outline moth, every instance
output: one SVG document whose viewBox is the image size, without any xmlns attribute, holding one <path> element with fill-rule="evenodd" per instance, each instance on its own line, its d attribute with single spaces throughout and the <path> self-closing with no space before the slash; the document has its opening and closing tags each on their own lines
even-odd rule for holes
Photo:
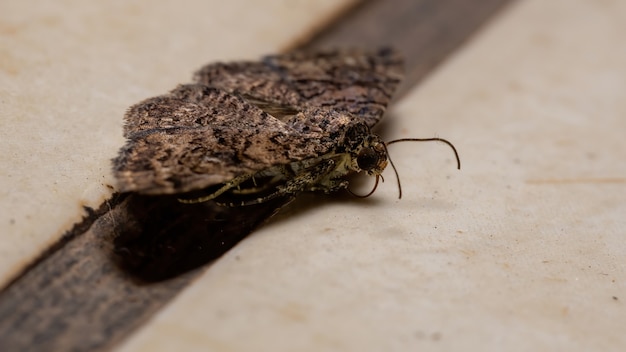
<svg viewBox="0 0 626 352">
<path fill-rule="evenodd" d="M 364 173 L 379 179 L 389 160 L 386 146 L 405 139 L 386 143 L 370 131 L 381 119 L 392 96 L 403 76 L 403 61 L 398 53 L 388 48 L 369 52 L 352 49 L 311 52 L 296 52 L 265 57 L 261 60 L 209 64 L 195 73 L 194 83 L 181 85 L 165 95 L 148 99 L 131 107 L 126 114 L 124 132 L 127 142 L 114 161 L 114 173 L 121 191 L 150 195 L 176 195 L 181 203 L 197 203 L 212 201 L 225 206 L 247 206 L 265 203 L 277 198 L 292 198 L 302 192 L 318 192 L 331 193 L 348 188 L 347 175 Z M 438 138 L 428 138 L 446 143 L 456 151 L 448 141 Z"/>
</svg>

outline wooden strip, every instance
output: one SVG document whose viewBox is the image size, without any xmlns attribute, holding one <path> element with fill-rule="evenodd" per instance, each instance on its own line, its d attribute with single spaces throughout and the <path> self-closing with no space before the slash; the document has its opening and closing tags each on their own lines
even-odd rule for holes
<svg viewBox="0 0 626 352">
<path fill-rule="evenodd" d="M 54 248 L 0 292 L 0 351 L 81 350 L 97 351 L 108 350 L 141 325 L 192 281 L 203 269 L 194 271 L 157 284 L 140 284 L 112 261 L 113 242 L 119 229 L 136 227 L 130 205 L 135 197 L 130 196 L 117 203 L 104 203 L 98 212 L 79 226 Z M 404 90 L 414 85 L 463 42 L 483 23 L 509 0 L 484 0 L 480 2 L 468 2 L 460 0 L 395 0 L 391 1 L 371 0 L 360 6 L 302 46 L 309 48 L 336 46 L 372 46 L 392 45 L 406 54 L 408 75 Z M 270 215 L 273 209 L 268 209 L 266 213 L 259 215 L 259 221 Z M 259 223 L 252 223 L 247 231 L 251 231 Z"/>
<path fill-rule="evenodd" d="M 418 1 L 392 0 L 384 1 L 380 0 L 364 2 L 341 20 L 334 23 L 305 43 L 295 46 L 295 48 L 313 49 L 317 48 L 351 46 L 370 48 L 377 48 L 383 46 L 391 46 L 401 51 L 406 60 L 406 79 L 397 96 L 402 95 L 415 85 L 450 54 L 461 45 L 491 17 L 513 0 L 487 0 L 475 1 L 453 0 L 422 0 Z"/>
</svg>

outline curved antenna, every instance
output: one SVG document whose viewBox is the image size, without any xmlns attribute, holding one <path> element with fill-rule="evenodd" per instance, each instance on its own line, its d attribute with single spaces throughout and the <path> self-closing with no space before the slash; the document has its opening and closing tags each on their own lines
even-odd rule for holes
<svg viewBox="0 0 626 352">
<path fill-rule="evenodd" d="M 385 150 L 385 152 L 395 174 L 399 191 L 399 198 L 397 199 L 401 199 L 402 195 L 402 190 L 399 175 L 395 166 L 391 158 L 387 148 L 387 144 L 392 144 L 390 143 L 396 142 L 395 141 L 391 141 L 391 142 L 382 144 Z M 399 140 L 395 140 L 397 141 L 401 141 Z"/>
<path fill-rule="evenodd" d="M 399 199 L 401 199 L 402 193 L 401 185 L 400 183 L 400 179 L 394 164 L 387 150 L 387 146 L 395 143 L 402 142 L 424 142 L 437 141 L 442 142 L 446 144 L 451 148 L 454 153 L 457 163 L 457 169 L 460 170 L 461 166 L 460 158 L 456 149 L 452 143 L 445 139 L 436 137 L 431 138 L 406 138 L 398 139 L 387 142 L 383 144 L 387 153 L 387 157 L 393 169 L 397 179 L 399 191 Z"/>
<path fill-rule="evenodd" d="M 356 194 L 353 192 L 348 188 L 347 189 L 350 194 L 356 197 L 361 198 L 366 198 L 372 195 L 377 188 L 379 181 L 379 176 L 382 180 L 382 175 L 376 175 L 376 178 L 375 183 L 372 190 L 368 193 L 365 195 L 360 195 Z M 384 183 L 384 178 L 383 181 Z"/>
</svg>

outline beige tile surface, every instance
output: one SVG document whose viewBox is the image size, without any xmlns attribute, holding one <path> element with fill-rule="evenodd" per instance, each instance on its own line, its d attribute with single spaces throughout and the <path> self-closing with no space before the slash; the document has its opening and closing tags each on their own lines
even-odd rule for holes
<svg viewBox="0 0 626 352">
<path fill-rule="evenodd" d="M 51 1 L 30 1 L 6 0 L 0 7 L 0 285 L 84 216 L 83 206 L 98 207 L 113 191 L 106 185 L 114 185 L 110 170 L 110 161 L 122 144 L 122 117 L 126 108 L 142 99 L 167 92 L 178 84 L 189 81 L 193 71 L 206 63 L 220 59 L 255 58 L 262 54 L 275 52 L 299 39 L 353 0 L 291 1 L 280 0 L 246 1 L 121 1 L 89 2 L 71 0 Z"/>
<path fill-rule="evenodd" d="M 390 147 L 403 181 L 405 198 L 397 201 L 393 175 L 387 171 L 386 181 L 369 200 L 342 199 L 335 202 L 308 196 L 247 239 L 209 268 L 204 275 L 118 350 L 123 351 L 243 351 L 254 350 L 289 351 L 357 351 L 468 350 L 485 351 L 624 350 L 626 343 L 626 270 L 625 263 L 626 165 L 624 161 L 626 121 L 626 46 L 626 3 L 622 1 L 525 0 L 510 9 L 418 88 L 402 99 L 389 116 L 384 135 L 389 138 L 438 135 L 454 141 L 462 156 L 463 171 L 455 171 L 450 151 L 440 144 L 407 144 Z"/>
<path fill-rule="evenodd" d="M 523 0 L 500 17 L 391 111 L 383 132 L 387 138 L 440 135 L 453 141 L 462 155 L 463 171 L 455 171 L 449 150 L 438 144 L 397 144 L 390 150 L 403 180 L 404 198 L 398 201 L 393 175 L 387 171 L 386 181 L 370 200 L 303 198 L 211 266 L 204 275 L 126 343 L 120 351 L 369 350 L 623 350 L 626 345 L 626 240 L 626 182 L 625 143 L 626 89 L 626 3 L 619 0 Z M 162 93 L 188 79 L 194 69 L 211 60 L 251 57 L 278 50 L 340 7 L 336 2 L 273 1 L 179 2 L 108 1 L 103 3 L 68 1 L 5 1 L 0 7 L 0 226 L 0 278 L 1 282 L 83 216 L 82 205 L 97 206 L 112 192 L 105 185 L 113 184 L 108 161 L 122 144 L 121 117 L 126 107 L 146 97 Z"/>
</svg>

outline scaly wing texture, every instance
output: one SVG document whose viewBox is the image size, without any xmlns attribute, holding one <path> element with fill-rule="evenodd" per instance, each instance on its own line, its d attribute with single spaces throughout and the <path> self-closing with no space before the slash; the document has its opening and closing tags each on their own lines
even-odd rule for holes
<svg viewBox="0 0 626 352">
<path fill-rule="evenodd" d="M 125 137 L 129 139 L 114 162 L 114 171 L 122 191 L 134 191 L 146 194 L 171 194 L 197 190 L 226 182 L 237 176 L 256 172 L 272 166 L 322 156 L 342 146 L 348 135 L 352 141 L 355 134 L 362 134 L 364 125 L 371 126 L 378 122 L 399 80 L 401 62 L 392 51 L 382 50 L 371 55 L 356 51 L 337 51 L 313 54 L 299 53 L 266 57 L 263 62 L 246 62 L 208 65 L 195 75 L 199 84 L 182 85 L 166 95 L 148 99 L 130 108 L 125 117 Z"/>
<path fill-rule="evenodd" d="M 395 90 L 403 77 L 403 61 L 399 54 L 390 49 L 383 49 L 369 53 L 354 49 L 355 50 L 335 50 L 323 52 L 299 52 L 265 57 L 261 62 L 242 62 L 210 64 L 195 73 L 195 80 L 200 83 L 220 88 L 256 100 L 276 105 L 288 106 L 300 111 L 307 108 L 322 108 L 347 113 L 365 122 L 370 127 L 374 126 L 381 118 Z"/>
</svg>

